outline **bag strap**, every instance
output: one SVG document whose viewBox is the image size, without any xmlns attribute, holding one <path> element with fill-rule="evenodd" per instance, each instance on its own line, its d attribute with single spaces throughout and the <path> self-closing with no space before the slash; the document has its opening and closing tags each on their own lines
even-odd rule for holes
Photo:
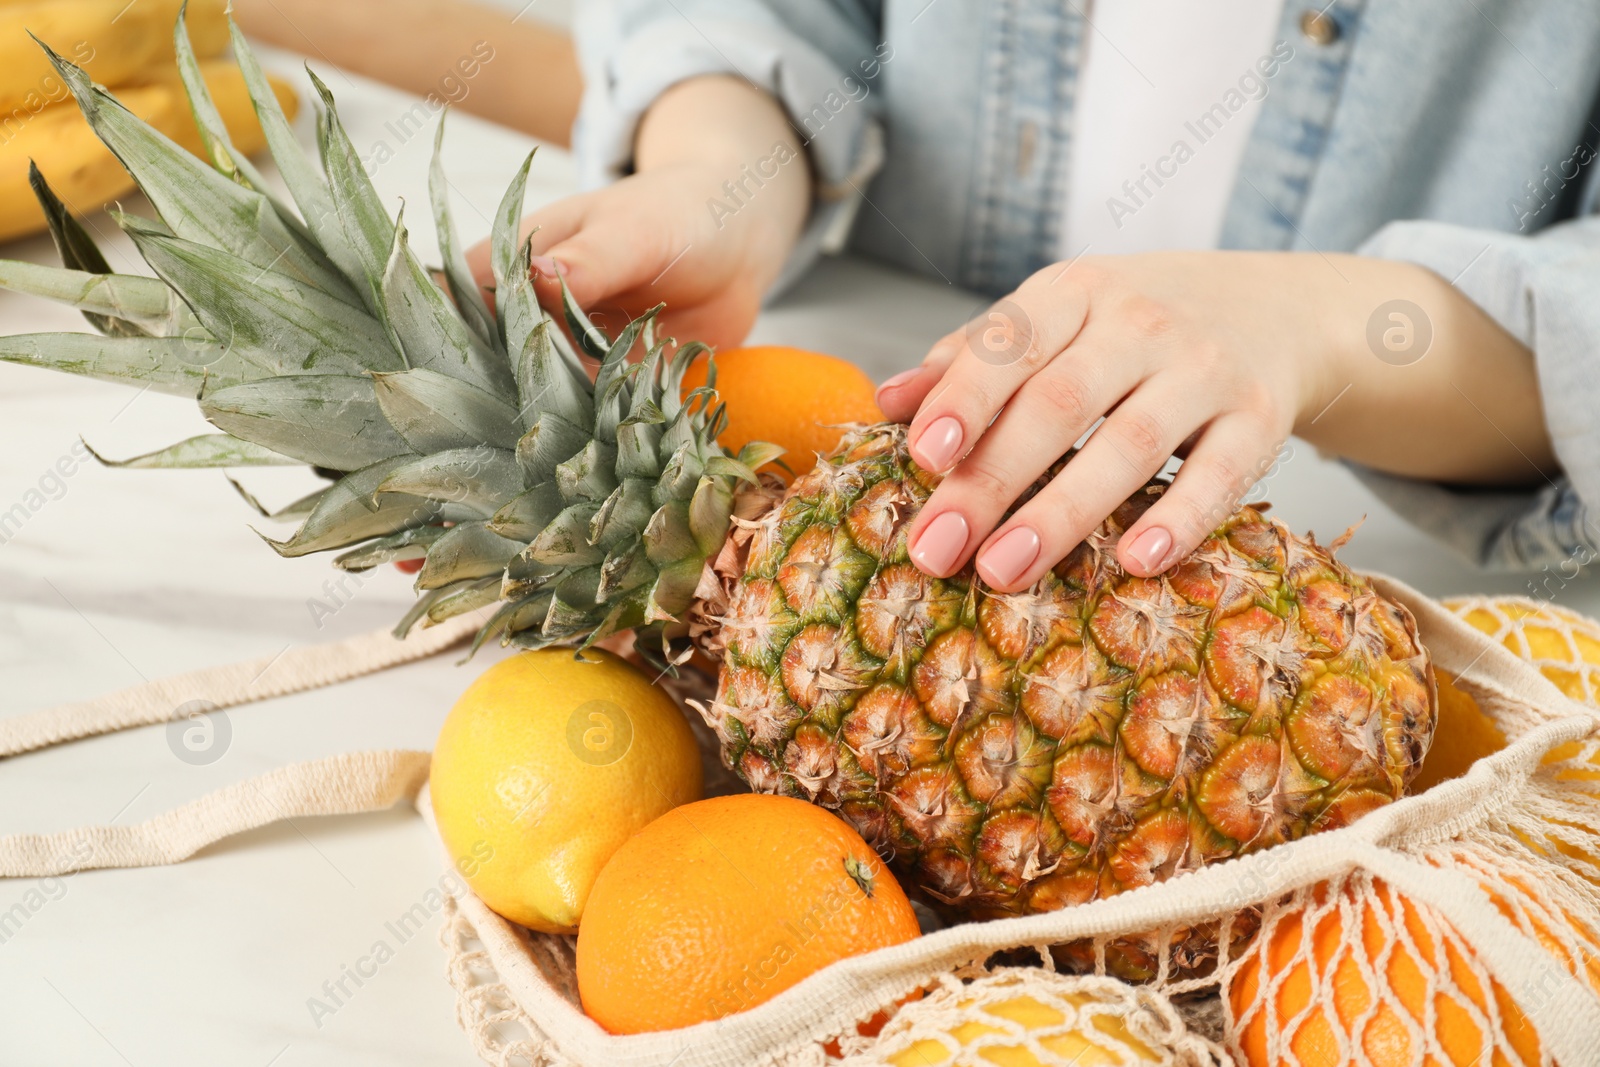
<svg viewBox="0 0 1600 1067">
<path fill-rule="evenodd" d="M 239 833 L 295 817 L 361 813 L 387 809 L 402 799 L 412 801 L 427 778 L 431 753 L 406 749 L 350 753 L 286 766 L 214 791 L 142 823 L 83 827 L 54 834 L 20 834 L 0 837 L 0 877 L 50 877 L 88 869 L 154 866 L 181 862 L 208 845 Z"/>
<path fill-rule="evenodd" d="M 289 765 L 219 789 L 137 825 L 84 827 L 53 834 L 19 834 L 0 837 L 0 877 L 46 877 L 88 869 L 160 865 L 180 862 L 206 846 L 238 833 L 299 816 L 350 814 L 383 810 L 402 800 L 413 801 L 427 778 L 430 753 L 410 750 L 384 750 L 352 753 Z M 94 699 L 0 720 L 0 758 L 125 729 L 183 719 L 200 701 L 209 711 L 324 687 L 439 654 L 474 635 L 486 618 L 481 610 L 397 640 L 387 629 L 320 645 L 292 647 L 275 657 L 209 668 L 147 683 Z"/>
</svg>

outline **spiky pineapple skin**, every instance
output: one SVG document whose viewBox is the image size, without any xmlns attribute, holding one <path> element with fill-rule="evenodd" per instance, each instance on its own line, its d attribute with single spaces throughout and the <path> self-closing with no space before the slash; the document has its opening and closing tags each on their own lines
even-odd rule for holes
<svg viewBox="0 0 1600 1067">
<path fill-rule="evenodd" d="M 982 916 L 1032 913 L 1123 892 L 1223 859 L 1337 826 L 1399 797 L 1426 753 L 1436 716 L 1432 671 L 1411 616 L 1311 540 L 1300 539 L 1253 507 L 1241 507 L 1187 560 L 1155 579 L 1129 576 L 1114 561 L 1114 541 L 1162 491 L 1158 483 L 1135 495 L 1034 588 L 1016 595 L 992 592 L 968 569 L 946 580 L 924 576 L 907 559 L 907 531 L 939 480 L 909 458 L 903 426 L 881 425 L 853 434 L 762 517 L 742 524 L 720 560 L 725 593 L 714 614 L 724 648 L 716 698 L 705 711 L 727 761 L 754 789 L 803 797 L 837 811 L 889 856 L 909 883 L 934 901 Z M 1144 977 L 1154 959 L 1130 941 L 1112 967 Z M 1203 962 L 1205 930 L 1183 947 L 1190 966 Z"/>
</svg>

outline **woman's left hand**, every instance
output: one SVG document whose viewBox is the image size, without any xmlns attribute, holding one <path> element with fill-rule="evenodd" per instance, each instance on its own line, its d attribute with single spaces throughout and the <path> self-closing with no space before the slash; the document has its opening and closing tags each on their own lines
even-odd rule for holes
<svg viewBox="0 0 1600 1067">
<path fill-rule="evenodd" d="M 1313 442 L 1382 468 L 1420 476 L 1496 480 L 1523 463 L 1450 387 L 1459 373 L 1476 373 L 1478 391 L 1497 368 L 1504 383 L 1492 406 L 1521 405 L 1509 414 L 1530 454 L 1548 458 L 1529 354 L 1440 278 L 1418 267 L 1355 257 L 1288 253 L 1177 252 L 1080 259 L 1041 270 L 976 321 L 937 342 L 920 368 L 886 381 L 878 400 L 888 418 L 908 422 L 911 456 L 926 469 L 948 473 L 909 532 L 912 561 L 931 576 L 950 576 L 975 555 L 978 574 L 996 591 L 1020 591 L 1035 582 L 1180 451 L 1187 454 L 1171 488 L 1122 537 L 1116 550 L 1122 567 L 1136 575 L 1157 574 L 1196 548 L 1270 467 L 1284 438 L 1333 412 L 1312 434 Z M 1429 323 L 1435 353 L 1431 361 L 1404 367 L 1380 360 L 1367 345 L 1368 323 L 1375 311 L 1396 297 L 1414 299 Z M 1104 415 L 1105 420 L 1059 474 L 1010 516 L 1005 512 Z M 1456 436 L 1442 447 L 1418 435 L 1454 425 Z M 1472 330 L 1484 341 L 1455 343 Z"/>
</svg>

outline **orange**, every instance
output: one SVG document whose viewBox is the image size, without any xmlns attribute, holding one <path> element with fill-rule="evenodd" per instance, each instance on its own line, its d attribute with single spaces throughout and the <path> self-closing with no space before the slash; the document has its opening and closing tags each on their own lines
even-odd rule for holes
<svg viewBox="0 0 1600 1067">
<path fill-rule="evenodd" d="M 728 424 L 718 441 L 731 455 L 753 440 L 781 445 L 787 452 L 781 459 L 798 476 L 814 467 L 817 453 L 831 454 L 841 437 L 840 423 L 877 423 L 884 419 L 875 401 L 875 385 L 856 365 L 836 357 L 785 346 L 759 346 L 722 351 L 715 355 L 717 392 L 727 407 Z M 685 393 L 706 383 L 708 361 L 702 357 L 690 368 L 683 383 Z M 767 469 L 783 474 L 775 464 Z"/>
<path fill-rule="evenodd" d="M 1464 775 L 1478 760 L 1503 749 L 1507 742 L 1505 735 L 1469 694 L 1455 685 L 1453 675 L 1436 666 L 1435 675 L 1438 693 L 1438 719 L 1431 745 L 1418 774 L 1409 787 L 1411 793 L 1421 793 L 1443 781 Z"/>
<path fill-rule="evenodd" d="M 1479 1067 L 1510 1067 L 1517 1062 L 1496 1049 L 1509 1046 L 1524 1065 L 1539 1064 L 1538 1039 L 1525 1016 L 1498 981 L 1487 992 L 1472 971 L 1465 939 L 1437 937 L 1419 906 L 1381 882 L 1375 882 L 1376 903 L 1347 889 L 1347 901 L 1318 914 L 1308 940 L 1316 971 L 1300 956 L 1310 912 L 1293 912 L 1277 923 L 1267 944 L 1257 944 L 1226 990 L 1237 1019 L 1261 993 L 1263 964 L 1276 987 L 1276 1021 L 1282 1026 L 1315 1001 L 1316 1005 L 1305 1017 L 1274 1036 L 1267 1013 L 1259 1008 L 1236 1035 L 1248 1067 L 1271 1067 L 1292 1060 L 1304 1067 L 1339 1067 L 1353 1061 L 1341 1054 L 1341 1041 L 1360 1049 L 1372 1067 Z M 1362 974 L 1361 958 L 1374 967 L 1375 980 L 1388 988 L 1387 996 Z M 1430 992 L 1430 975 L 1454 984 L 1456 997 L 1436 987 Z M 1359 927 L 1349 932 L 1353 944 L 1341 952 L 1347 914 Z M 1479 1021 L 1499 1017 L 1486 1034 Z M 1325 887 L 1316 895 L 1319 907 L 1327 902 Z M 1442 1058 L 1430 1051 L 1434 1042 L 1444 1054 Z M 1412 944 L 1395 936 L 1402 929 Z"/>
<path fill-rule="evenodd" d="M 683 1028 L 756 1006 L 838 960 L 916 938 L 920 930 L 906 895 L 874 851 L 843 820 L 802 800 L 770 795 L 745 794 L 705 800 L 670 810 L 623 845 L 601 871 L 588 898 L 577 942 L 577 978 L 583 1009 L 612 1034 Z"/>
</svg>

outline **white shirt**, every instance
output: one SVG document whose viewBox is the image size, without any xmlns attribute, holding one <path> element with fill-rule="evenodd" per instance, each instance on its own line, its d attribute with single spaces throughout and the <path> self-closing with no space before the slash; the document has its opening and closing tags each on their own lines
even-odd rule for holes
<svg viewBox="0 0 1600 1067">
<path fill-rule="evenodd" d="M 1276 38 L 1284 0 L 1098 0 L 1089 7 L 1083 60 L 1080 68 L 1065 218 L 1059 252 L 1064 260 L 1086 251 L 1096 254 L 1216 247 L 1244 149 L 1263 101 L 1290 50 Z"/>
</svg>

